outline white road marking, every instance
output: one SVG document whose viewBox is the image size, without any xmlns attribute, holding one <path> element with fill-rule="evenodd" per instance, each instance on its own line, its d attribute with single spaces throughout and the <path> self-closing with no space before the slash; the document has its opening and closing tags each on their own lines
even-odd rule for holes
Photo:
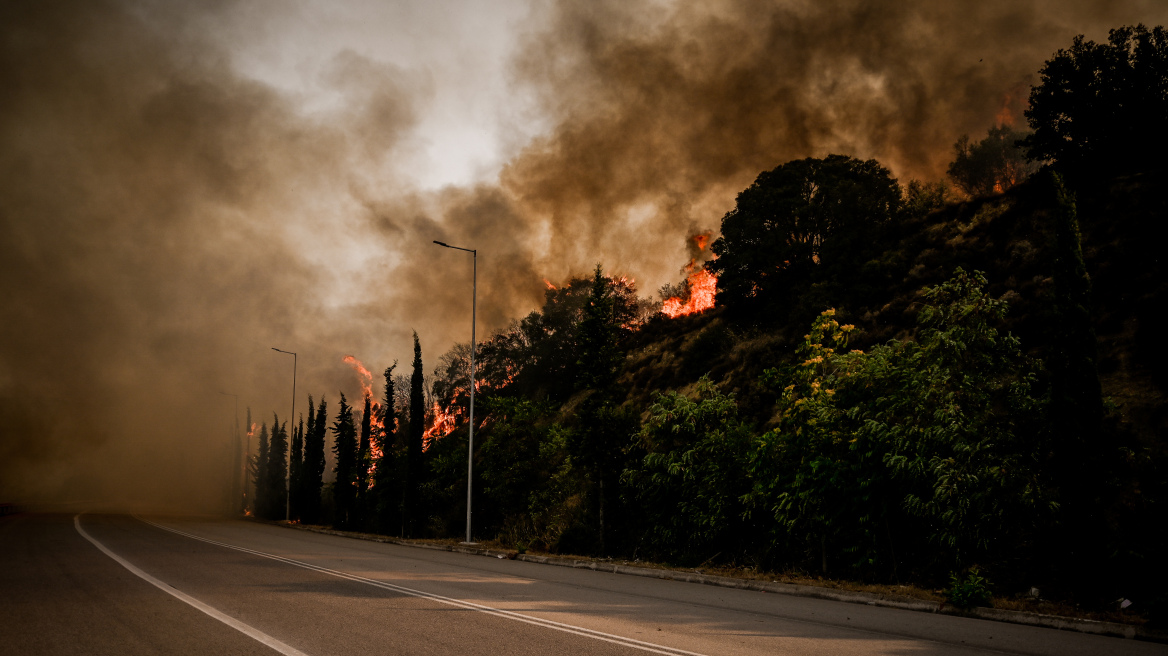
<svg viewBox="0 0 1168 656">
<path fill-rule="evenodd" d="M 79 534 L 90 542 L 100 550 L 132 573 L 163 591 L 186 603 L 209 616 L 235 629 L 286 656 L 309 656 L 304 653 L 249 625 L 239 621 L 151 576 L 115 553 L 90 535 L 80 526 L 79 514 L 74 516 L 74 525 Z"/>
<path fill-rule="evenodd" d="M 344 579 L 449 605 L 581 636 L 599 640 L 647 652 L 672 656 L 705 656 L 698 653 L 603 632 L 465 601 L 363 577 L 264 552 L 217 541 L 191 534 L 137 517 L 141 521 L 163 530 L 192 539 L 289 564 Z"/>
</svg>

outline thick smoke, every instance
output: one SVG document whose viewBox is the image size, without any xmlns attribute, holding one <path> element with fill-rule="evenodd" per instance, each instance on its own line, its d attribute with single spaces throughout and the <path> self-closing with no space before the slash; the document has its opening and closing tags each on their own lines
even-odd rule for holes
<svg viewBox="0 0 1168 656">
<path fill-rule="evenodd" d="M 307 112 L 296 97 L 241 75 L 210 26 L 225 4 L 90 1 L 4 4 L 0 11 L 0 406 L 0 501 L 94 502 L 113 507 L 224 509 L 230 484 L 232 400 L 219 392 L 236 393 L 261 422 L 289 418 L 292 362 L 269 347 L 298 351 L 298 413 L 307 393 L 356 396 L 358 383 L 340 357 L 353 352 L 376 372 L 394 359 L 408 360 L 411 330 L 418 329 L 428 362 L 469 334 L 470 255 L 433 246 L 434 239 L 479 249 L 479 334 L 483 336 L 538 304 L 545 277 L 558 282 L 597 263 L 635 278 L 644 291 L 680 279 L 689 236 L 712 228 L 756 173 L 793 158 L 837 152 L 880 159 L 901 178 L 938 179 L 960 134 L 979 135 L 997 119 L 1018 119 L 1040 63 L 1079 32 L 1103 39 L 1107 28 L 1131 22 L 1164 23 L 1168 8 L 1141 2 L 566 2 L 539 6 L 524 31 L 512 79 L 517 97 L 532 98 L 546 130 L 505 166 L 497 183 L 429 192 L 409 188 L 399 170 L 437 81 L 349 51 L 326 66 L 324 81 L 340 100 L 335 108 Z"/>
</svg>

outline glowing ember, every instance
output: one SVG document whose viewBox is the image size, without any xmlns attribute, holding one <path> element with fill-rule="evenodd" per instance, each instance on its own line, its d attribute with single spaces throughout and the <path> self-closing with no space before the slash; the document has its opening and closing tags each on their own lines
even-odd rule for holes
<svg viewBox="0 0 1168 656">
<path fill-rule="evenodd" d="M 665 300 L 662 309 L 662 313 L 671 318 L 675 318 L 703 312 L 714 307 L 717 282 L 717 278 L 702 267 L 693 272 L 688 276 L 687 281 L 690 293 L 688 301 L 684 302 L 678 297 L 672 297 Z"/>
</svg>

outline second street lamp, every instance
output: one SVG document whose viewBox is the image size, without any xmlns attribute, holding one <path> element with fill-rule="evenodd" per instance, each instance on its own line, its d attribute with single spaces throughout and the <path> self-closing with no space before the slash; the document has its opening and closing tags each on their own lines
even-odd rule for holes
<svg viewBox="0 0 1168 656">
<path fill-rule="evenodd" d="M 286 475 L 285 479 L 286 495 L 286 521 L 290 521 L 290 452 L 291 442 L 290 435 L 285 437 L 288 441 L 288 448 L 286 454 Z M 291 430 L 294 430 L 295 403 L 296 393 L 296 383 L 297 353 L 283 350 L 273 347 L 272 350 L 282 353 L 294 355 L 294 370 L 292 392 L 292 408 L 291 415 L 288 421 Z M 277 431 L 279 427 L 275 427 Z"/>
<path fill-rule="evenodd" d="M 475 371 L 475 334 L 477 303 L 477 250 L 453 246 L 440 241 L 434 240 L 435 244 L 448 248 L 472 253 L 472 339 L 470 353 L 470 396 L 469 403 L 467 497 L 466 534 L 465 544 L 472 544 L 472 477 L 473 467 L 474 427 Z"/>
</svg>

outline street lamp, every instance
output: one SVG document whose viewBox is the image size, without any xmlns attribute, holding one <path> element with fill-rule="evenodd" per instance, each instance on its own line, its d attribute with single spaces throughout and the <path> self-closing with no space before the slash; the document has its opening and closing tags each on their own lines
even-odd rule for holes
<svg viewBox="0 0 1168 656">
<path fill-rule="evenodd" d="M 232 504 L 233 511 L 234 513 L 234 503 L 242 503 L 244 498 L 246 498 L 246 480 L 243 484 L 244 489 L 241 496 L 239 487 L 240 479 L 243 478 L 242 471 L 240 464 L 240 453 L 241 445 L 239 437 L 238 412 L 238 395 L 220 391 L 220 395 L 230 396 L 234 398 L 235 404 L 234 427 L 235 455 L 235 475 L 233 476 L 232 491 L 232 495 L 235 499 Z"/>
<path fill-rule="evenodd" d="M 471 367 L 470 378 L 469 424 L 468 455 L 467 495 L 466 537 L 465 544 L 473 544 L 471 531 L 472 523 L 472 492 L 474 412 L 475 382 L 475 363 L 476 337 L 475 332 L 477 305 L 477 250 L 453 246 L 440 241 L 434 240 L 435 244 L 445 247 L 472 253 L 472 338 L 470 354 L 470 363 Z"/>
<path fill-rule="evenodd" d="M 283 350 L 273 347 L 272 350 L 282 353 L 294 355 L 294 371 L 292 393 L 292 408 L 291 415 L 289 420 L 290 430 L 294 430 L 296 386 L 297 353 Z M 289 437 L 289 451 L 286 464 L 286 521 L 290 521 L 290 435 Z"/>
</svg>

